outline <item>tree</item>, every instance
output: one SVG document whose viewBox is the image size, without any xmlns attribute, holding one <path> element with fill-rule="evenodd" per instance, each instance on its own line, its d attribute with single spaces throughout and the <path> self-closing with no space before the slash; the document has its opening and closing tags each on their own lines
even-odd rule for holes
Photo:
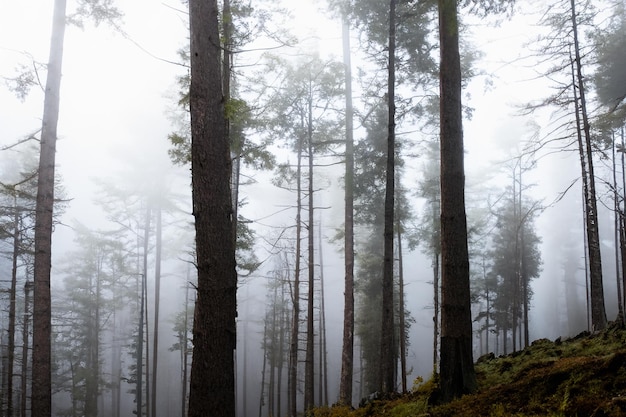
<svg viewBox="0 0 626 417">
<path fill-rule="evenodd" d="M 66 0 L 55 0 L 51 39 L 40 146 L 40 156 L 38 174 L 38 185 L 36 205 L 35 230 L 34 295 L 33 322 L 33 362 L 32 407 L 33 417 L 48 417 L 52 415 L 51 402 L 51 305 L 50 282 L 52 225 L 54 196 L 55 159 L 57 130 L 59 114 L 61 71 L 65 30 Z"/>
<path fill-rule="evenodd" d="M 461 68 L 460 61 L 457 4 L 456 0 L 438 0 L 440 52 L 440 131 L 441 155 L 441 244 L 442 266 L 441 339 L 440 376 L 441 399 L 445 402 L 472 392 L 476 389 L 476 378 L 473 365 L 472 348 L 472 325 L 470 307 L 469 268 L 469 257 L 467 243 L 467 225 L 465 209 L 464 182 L 464 167 L 461 94 Z"/>
<path fill-rule="evenodd" d="M 190 0 L 191 74 L 190 99 L 192 142 L 191 150 L 193 210 L 196 230 L 196 253 L 198 273 L 197 302 L 194 317 L 193 341 L 194 345 L 191 374 L 189 409 L 189 417 L 212 416 L 234 417 L 235 413 L 235 388 L 233 350 L 236 346 L 235 326 L 236 306 L 236 285 L 235 252 L 232 227 L 232 205 L 230 185 L 231 166 L 229 141 L 225 131 L 226 127 L 221 74 L 221 51 L 218 24 L 218 12 L 217 1 Z"/>
<path fill-rule="evenodd" d="M 346 123 L 345 168 L 345 204 L 344 225 L 345 229 L 344 246 L 345 276 L 344 301 L 344 316 L 339 397 L 339 403 L 346 405 L 352 405 L 353 387 L 354 347 L 354 209 L 354 153 L 352 87 L 352 77 L 349 23 L 346 16 L 342 16 L 343 59 L 344 57 L 346 113 L 345 117 Z"/>
<path fill-rule="evenodd" d="M 395 0 L 389 0 L 389 37 L 388 60 L 388 86 L 387 95 L 388 117 L 386 168 L 385 173 L 386 177 L 385 190 L 384 219 L 384 231 L 383 236 L 384 246 L 382 284 L 382 320 L 379 380 L 379 390 L 384 393 L 393 392 L 395 388 L 395 373 L 394 348 L 393 279 L 394 251 L 393 253 L 394 223 L 395 182 L 395 160 L 396 156 L 395 145 L 395 63 L 396 4 Z"/>
<path fill-rule="evenodd" d="M 42 121 L 35 222 L 34 294 L 33 299 L 33 362 L 32 407 L 34 417 L 51 415 L 51 306 L 50 283 L 52 232 L 54 204 L 56 139 L 59 115 L 61 78 L 66 20 L 66 0 L 55 0 L 53 12 L 53 17 Z M 111 6 L 110 0 L 101 5 L 99 0 L 84 0 L 79 3 L 76 22 L 80 22 L 80 17 L 91 16 L 97 21 L 111 20 L 121 16 L 118 10 Z"/>
<path fill-rule="evenodd" d="M 602 277 L 602 269 L 598 220 L 596 191 L 589 115 L 587 111 L 586 90 L 583 74 L 581 52 L 578 31 L 578 16 L 576 12 L 575 0 L 570 0 L 571 10 L 571 23 L 573 39 L 574 59 L 572 64 L 573 76 L 575 71 L 574 89 L 577 127 L 577 135 L 580 141 L 580 135 L 584 132 L 584 147 L 581 147 L 581 161 L 586 158 L 587 170 L 587 186 L 584 191 L 585 197 L 585 209 L 590 270 L 590 281 L 591 303 L 592 323 L 595 330 L 601 330 L 605 328 L 607 322 L 604 301 L 604 295 Z M 575 98 L 578 91 L 578 100 Z M 583 176 L 586 171 L 583 167 Z"/>
</svg>

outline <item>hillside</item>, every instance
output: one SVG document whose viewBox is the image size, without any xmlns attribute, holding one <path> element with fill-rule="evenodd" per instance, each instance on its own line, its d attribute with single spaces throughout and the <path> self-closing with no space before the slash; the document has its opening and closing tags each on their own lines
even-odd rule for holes
<svg viewBox="0 0 626 417">
<path fill-rule="evenodd" d="M 583 333 L 572 339 L 551 341 L 546 339 L 536 340 L 529 348 L 504 357 L 495 358 L 491 355 L 486 355 L 477 361 L 476 368 L 479 387 L 478 392 L 443 406 L 428 406 L 429 400 L 436 396 L 436 384 L 432 381 L 423 382 L 409 394 L 386 400 L 371 400 L 354 411 L 344 407 L 318 409 L 312 414 L 316 417 L 355 417 L 378 416 L 405 417 L 427 416 L 436 417 L 483 416 L 487 417 L 568 416 L 586 417 L 615 416 L 626 416 L 626 331 L 621 327 L 613 325 L 606 330 L 595 334 Z"/>
</svg>

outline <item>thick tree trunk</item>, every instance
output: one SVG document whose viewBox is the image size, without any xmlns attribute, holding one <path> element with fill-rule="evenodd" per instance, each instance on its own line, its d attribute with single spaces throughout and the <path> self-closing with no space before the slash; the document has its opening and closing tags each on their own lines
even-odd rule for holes
<svg viewBox="0 0 626 417">
<path fill-rule="evenodd" d="M 233 239 L 233 214 L 230 185 L 231 171 L 230 146 L 226 130 L 225 113 L 222 87 L 220 34 L 218 28 L 218 10 L 217 1 L 189 0 L 191 38 L 191 77 L 190 100 L 192 135 L 192 195 L 196 232 L 196 250 L 198 273 L 197 298 L 194 317 L 193 340 L 194 345 L 190 384 L 189 417 L 235 417 L 235 385 L 234 352 L 236 345 L 236 286 L 235 251 Z"/>
<path fill-rule="evenodd" d="M 441 63 L 440 68 L 441 177 L 441 224 L 442 256 L 442 308 L 440 372 L 441 399 L 445 402 L 472 392 L 477 388 L 472 353 L 472 327 L 470 306 L 469 265 L 467 241 L 467 229 L 464 196 L 464 154 L 462 125 L 461 80 L 457 8 L 457 0 L 438 0 Z"/>
<path fill-rule="evenodd" d="M 51 303 L 50 283 L 52 230 L 54 197 L 55 160 L 57 129 L 59 115 L 60 91 L 66 12 L 66 0 L 55 0 L 45 96 L 41 137 L 35 224 L 34 287 L 33 332 L 33 368 L 32 391 L 32 417 L 48 417 L 52 416 L 51 394 L 52 390 L 51 379 Z"/>
<path fill-rule="evenodd" d="M 382 287 L 382 320 L 379 383 L 379 391 L 386 393 L 393 392 L 395 388 L 394 326 L 393 277 L 393 254 L 394 220 L 395 174 L 395 47 L 396 21 L 395 12 L 396 0 L 390 0 L 389 21 L 388 92 L 388 129 L 384 220 L 384 253 Z"/>
<path fill-rule="evenodd" d="M 339 399 L 339 404 L 352 405 L 354 354 L 354 218 L 354 158 L 352 84 L 351 59 L 349 24 L 345 15 L 342 27 L 343 47 L 343 54 L 345 74 L 346 122 L 345 169 L 345 208 L 344 219 L 345 227 L 344 248 L 345 270 L 344 306 L 344 316 Z"/>
</svg>

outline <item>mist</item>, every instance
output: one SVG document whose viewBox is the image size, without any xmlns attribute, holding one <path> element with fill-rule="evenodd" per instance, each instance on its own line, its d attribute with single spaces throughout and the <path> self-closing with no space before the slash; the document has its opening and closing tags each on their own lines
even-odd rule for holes
<svg viewBox="0 0 626 417">
<path fill-rule="evenodd" d="M 190 158 L 189 73 L 189 19 L 187 3 L 139 1 L 113 3 L 123 16 L 111 24 L 87 19 L 82 26 L 66 26 L 56 156 L 55 214 L 52 239 L 52 415 L 118 416 L 135 414 L 156 417 L 187 415 L 197 280 Z M 238 2 L 234 45 L 230 133 L 239 140 L 231 152 L 237 243 L 237 302 L 235 370 L 236 416 L 288 415 L 290 384 L 295 384 L 297 412 L 305 409 L 305 385 L 312 390 L 315 407 L 340 402 L 345 286 L 345 94 L 340 13 L 324 3 L 281 1 L 247 6 Z M 482 18 L 461 7 L 462 54 L 468 62 L 463 81 L 466 205 L 469 234 L 473 360 L 490 352 L 500 356 L 524 348 L 524 330 L 533 339 L 570 337 L 593 330 L 581 167 L 571 102 L 537 106 L 558 87 L 560 78 L 543 74 L 554 62 L 532 49 L 549 30 L 539 24 L 545 3 L 520 1 L 511 15 Z M 0 5 L 0 201 L 0 314 L 2 318 L 2 415 L 31 415 L 32 328 L 36 178 L 53 7 L 20 2 Z M 394 319 L 404 316 L 406 349 L 401 353 L 399 323 L 394 321 L 395 391 L 412 390 L 438 371 L 439 321 L 435 329 L 434 236 L 439 233 L 431 213 L 438 196 L 430 193 L 433 165 L 438 170 L 438 51 L 436 11 L 429 8 L 422 24 L 429 43 L 419 75 L 410 41 L 400 42 L 396 134 L 396 217 L 403 236 L 394 235 Z M 387 107 L 386 49 L 376 26 L 386 22 L 353 18 L 350 33 L 354 107 L 355 185 L 354 220 L 355 330 L 351 406 L 371 395 L 379 360 L 371 357 L 379 344 L 383 247 L 384 145 L 388 120 L 378 114 Z M 598 224 L 605 309 L 608 321 L 621 319 L 624 282 L 616 216 L 623 216 L 623 121 L 611 124 L 611 133 L 593 131 Z M 510 209 L 527 239 L 520 264 L 537 266 L 524 277 L 526 300 L 507 298 L 505 266 Z M 313 389 L 305 380 L 309 277 L 313 277 Z M 289 377 L 297 255 L 300 281 L 296 381 Z M 592 127 L 602 123 L 607 107 L 588 81 Z M 620 9 L 605 2 L 614 20 L 622 19 Z M 592 50 L 594 37 L 584 37 L 585 47 Z M 68 9 L 75 10 L 81 2 L 68 1 Z M 589 63 L 589 80 L 598 66 Z M 603 36 L 612 29 L 608 26 L 597 29 Z M 403 290 L 404 307 L 397 303 Z"/>
</svg>

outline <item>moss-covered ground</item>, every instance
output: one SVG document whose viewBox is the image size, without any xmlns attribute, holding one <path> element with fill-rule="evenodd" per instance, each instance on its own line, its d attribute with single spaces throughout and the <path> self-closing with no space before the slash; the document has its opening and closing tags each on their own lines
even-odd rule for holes
<svg viewBox="0 0 626 417">
<path fill-rule="evenodd" d="M 465 416 L 488 417 L 505 417 L 556 416 L 579 417 L 626 416 L 626 331 L 620 326 L 611 325 L 607 330 L 594 334 L 585 333 L 571 339 L 551 341 L 546 339 L 537 340 L 528 348 L 504 357 L 485 356 L 478 360 L 475 366 L 479 388 L 475 394 L 465 396 L 446 405 L 429 404 L 437 389 L 436 380 L 429 380 L 416 386 L 411 393 L 369 401 L 355 410 L 348 407 L 335 407 L 315 409 L 311 417 L 357 417 L 378 416 L 401 417 L 461 417 Z"/>
</svg>

